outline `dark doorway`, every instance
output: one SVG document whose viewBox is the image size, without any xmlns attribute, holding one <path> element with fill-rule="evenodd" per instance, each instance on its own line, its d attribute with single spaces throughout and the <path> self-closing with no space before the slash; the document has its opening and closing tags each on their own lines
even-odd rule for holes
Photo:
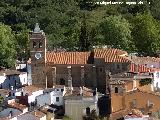
<svg viewBox="0 0 160 120">
<path fill-rule="evenodd" d="M 86 109 L 86 115 L 90 115 L 90 108 L 88 106 Z"/>
<path fill-rule="evenodd" d="M 62 78 L 60 78 L 60 85 L 65 85 L 65 80 Z"/>
<path fill-rule="evenodd" d="M 115 93 L 118 93 L 118 87 L 115 87 Z"/>
</svg>

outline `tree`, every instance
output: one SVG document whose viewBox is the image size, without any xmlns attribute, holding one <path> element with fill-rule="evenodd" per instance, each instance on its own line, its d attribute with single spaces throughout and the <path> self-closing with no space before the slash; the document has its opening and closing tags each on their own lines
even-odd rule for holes
<svg viewBox="0 0 160 120">
<path fill-rule="evenodd" d="M 133 27 L 132 31 L 133 41 L 135 45 L 135 46 L 137 49 L 139 54 L 141 54 L 145 56 L 154 56 L 156 53 L 158 49 L 159 51 L 160 47 L 160 37 L 159 32 L 160 34 L 159 24 L 152 16 L 150 13 L 146 13 L 142 14 L 139 14 L 134 18 L 132 23 Z"/>
<path fill-rule="evenodd" d="M 29 58 L 29 51 L 30 53 L 29 48 L 29 40 L 28 35 L 29 31 L 30 30 L 26 29 L 23 28 L 22 30 L 17 32 L 15 35 L 16 40 L 17 44 L 16 48 L 17 54 L 17 58 L 21 60 L 22 60 L 22 58 L 26 60 L 27 59 Z"/>
<path fill-rule="evenodd" d="M 16 55 L 15 47 L 16 43 L 14 35 L 10 27 L 1 23 L 0 24 L 0 52 L 1 50 L 0 55 L 0 66 L 3 66 L 9 68 L 7 67 L 11 67 L 14 66 L 15 60 L 15 53 Z"/>
<path fill-rule="evenodd" d="M 132 44 L 133 46 L 131 39 L 132 39 L 131 36 L 131 26 L 128 21 L 120 16 L 108 16 L 110 17 L 106 17 L 102 23 L 100 25 L 100 33 L 103 37 L 102 36 L 103 42 L 103 44 L 105 44 L 113 47 L 116 48 L 122 49 L 127 51 L 131 51 L 133 47 Z"/>
</svg>

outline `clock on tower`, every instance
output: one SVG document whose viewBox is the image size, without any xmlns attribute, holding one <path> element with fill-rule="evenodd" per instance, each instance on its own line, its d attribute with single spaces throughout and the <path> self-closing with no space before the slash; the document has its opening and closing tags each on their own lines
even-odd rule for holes
<svg viewBox="0 0 160 120">
<path fill-rule="evenodd" d="M 33 63 L 36 64 L 40 64 L 45 62 L 46 48 L 46 38 L 44 32 L 41 30 L 40 29 L 38 23 L 36 23 L 35 28 L 33 32 L 31 32 L 30 37 L 30 46 L 31 52 L 30 50 L 31 54 L 31 58 Z"/>
<path fill-rule="evenodd" d="M 32 84 L 36 85 L 37 84 L 41 84 L 41 86 L 44 82 L 45 83 L 45 74 L 44 70 L 45 68 L 46 48 L 46 37 L 43 31 L 41 30 L 40 29 L 38 23 L 36 23 L 34 31 L 30 32 L 29 38 L 30 40 L 30 52 L 32 63 L 31 61 L 32 77 Z"/>
</svg>

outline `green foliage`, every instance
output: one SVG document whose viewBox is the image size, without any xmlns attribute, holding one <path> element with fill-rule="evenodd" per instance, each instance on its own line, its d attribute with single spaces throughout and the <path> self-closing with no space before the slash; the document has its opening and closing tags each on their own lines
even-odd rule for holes
<svg viewBox="0 0 160 120">
<path fill-rule="evenodd" d="M 102 38 L 104 38 L 103 42 L 105 43 L 103 44 L 109 45 L 115 48 L 118 48 L 123 49 L 129 51 L 131 51 L 132 46 L 131 35 L 131 27 L 128 21 L 120 16 L 108 16 L 110 17 L 106 17 L 102 23 L 100 25 L 101 33 L 104 37 Z"/>
<path fill-rule="evenodd" d="M 152 79 L 150 78 L 144 78 L 146 79 L 141 79 L 139 82 L 141 86 L 147 85 L 152 83 Z"/>
<path fill-rule="evenodd" d="M 0 52 L 1 50 L 0 55 L 0 66 L 3 66 L 8 68 L 9 67 L 15 66 L 14 65 L 15 61 L 15 57 L 16 53 L 15 48 L 16 43 L 14 35 L 10 27 L 1 23 L 0 24 Z"/>
<path fill-rule="evenodd" d="M 17 53 L 17 58 L 19 59 L 24 58 L 28 59 L 27 58 L 29 55 L 29 40 L 28 36 L 29 30 L 25 29 L 22 29 L 22 30 L 16 33 L 15 36 L 17 43 L 16 49 Z"/>
<path fill-rule="evenodd" d="M 93 45 L 110 45 L 116 48 L 120 48 L 129 51 L 136 51 L 140 54 L 145 55 L 155 55 L 156 50 L 160 49 L 159 38 L 159 34 L 160 26 L 159 22 L 160 18 L 160 0 L 150 0 L 150 4 L 145 0 L 143 5 L 128 5 L 124 4 L 120 5 L 96 5 L 93 3 L 101 0 L 0 0 L 0 22 L 6 25 L 9 25 L 14 33 L 16 41 L 13 53 L 16 49 L 18 58 L 24 57 L 27 58 L 29 57 L 28 50 L 29 52 L 28 37 L 27 35 L 28 31 L 33 30 L 36 22 L 40 24 L 41 29 L 45 32 L 49 40 L 49 50 L 60 47 L 65 48 L 69 51 L 87 51 L 91 49 Z M 12 66 L 4 59 L 0 58 L 1 65 L 6 66 Z M 131 0 L 123 0 L 123 2 L 128 1 L 133 1 Z"/>
<path fill-rule="evenodd" d="M 155 19 L 154 19 L 150 13 L 145 13 L 143 14 L 138 14 L 133 20 L 133 29 L 132 31 L 133 41 L 138 51 L 138 53 L 139 53 L 146 56 L 149 55 L 149 56 L 153 56 L 157 53 L 155 52 L 160 49 L 160 37 L 159 32 L 160 34 L 160 28 L 159 30 L 158 24 Z"/>
</svg>

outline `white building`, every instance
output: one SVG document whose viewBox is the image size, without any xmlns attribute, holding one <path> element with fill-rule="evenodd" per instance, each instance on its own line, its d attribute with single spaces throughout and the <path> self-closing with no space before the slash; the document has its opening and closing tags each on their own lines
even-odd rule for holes
<svg viewBox="0 0 160 120">
<path fill-rule="evenodd" d="M 43 88 L 39 88 L 34 86 L 24 86 L 26 87 L 22 87 L 22 88 L 15 91 L 15 96 L 22 96 L 27 97 L 27 100 L 29 101 L 25 101 L 29 104 L 31 104 L 31 102 L 35 102 L 36 101 L 36 97 L 43 94 L 44 89 Z"/>
<path fill-rule="evenodd" d="M 27 72 L 21 72 L 19 76 L 21 84 L 24 85 L 28 85 L 28 83 Z"/>
<path fill-rule="evenodd" d="M 153 73 L 154 81 L 153 82 L 155 90 L 156 90 L 160 89 L 160 69 L 158 72 L 158 70 L 154 72 Z"/>
<path fill-rule="evenodd" d="M 39 105 L 40 107 L 45 105 L 48 104 L 48 105 L 53 104 L 59 106 L 65 105 L 64 104 L 64 102 L 63 97 L 66 91 L 64 86 L 57 86 L 57 87 L 44 90 L 44 93 L 43 94 L 36 97 L 38 107 Z"/>
<path fill-rule="evenodd" d="M 27 72 L 20 72 L 16 70 L 2 70 L 4 71 L 0 71 L 0 88 L 3 89 L 11 89 L 11 86 L 13 86 L 13 88 L 20 87 L 20 86 L 28 84 L 27 77 Z"/>
</svg>

